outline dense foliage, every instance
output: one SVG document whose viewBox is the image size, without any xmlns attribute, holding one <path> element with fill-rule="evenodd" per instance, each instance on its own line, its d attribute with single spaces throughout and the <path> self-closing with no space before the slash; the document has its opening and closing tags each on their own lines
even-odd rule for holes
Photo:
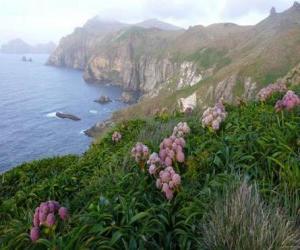
<svg viewBox="0 0 300 250">
<path fill-rule="evenodd" d="M 217 132 L 202 127 L 201 120 L 202 113 L 195 110 L 189 115 L 176 114 L 145 120 L 133 120 L 120 123 L 109 133 L 100 139 L 82 157 L 70 156 L 47 159 L 24 164 L 2 175 L 0 181 L 0 249 L 156 249 L 243 249 L 241 242 L 249 242 L 250 246 L 258 246 L 271 247 L 266 240 L 279 239 L 271 249 L 277 249 L 281 247 L 296 248 L 299 234 L 300 182 L 300 108 L 296 107 L 291 111 L 275 112 L 274 104 L 284 94 L 278 94 L 265 103 L 252 102 L 247 104 L 243 103 L 238 107 L 226 105 L 227 116 Z M 188 123 L 191 132 L 185 136 L 184 162 L 180 169 L 181 185 L 172 200 L 168 201 L 160 189 L 156 189 L 155 180 L 147 171 L 143 171 L 131 155 L 132 149 L 138 141 L 148 146 L 150 152 L 158 152 L 161 141 L 171 135 L 175 126 L 183 121 Z M 69 209 L 69 219 L 57 228 L 54 234 L 39 239 L 33 243 L 29 236 L 35 209 L 42 201 L 55 200 Z M 251 233 L 247 234 L 247 228 L 257 222 L 264 223 L 269 231 L 265 238 L 251 237 Z M 233 189 L 237 194 L 246 184 L 246 199 L 235 199 L 229 195 Z M 123 137 L 116 144 L 112 141 L 112 131 L 118 131 Z M 238 213 L 241 207 L 245 208 L 245 212 L 240 211 L 242 220 L 235 223 L 233 212 Z M 256 226 L 252 235 L 257 235 L 262 228 Z M 249 191 L 251 185 L 258 188 L 255 194 Z M 229 232 L 226 228 L 228 220 L 233 229 Z M 213 235 L 218 235 L 218 242 Z"/>
</svg>

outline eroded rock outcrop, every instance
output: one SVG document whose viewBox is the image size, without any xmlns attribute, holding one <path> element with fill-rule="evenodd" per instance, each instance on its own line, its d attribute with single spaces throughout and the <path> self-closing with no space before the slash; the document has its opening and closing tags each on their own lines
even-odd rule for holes
<svg viewBox="0 0 300 250">
<path fill-rule="evenodd" d="M 178 100 L 178 104 L 181 112 L 186 112 L 186 110 L 192 110 L 196 107 L 197 103 L 197 97 L 196 93 L 193 93 L 193 94 L 185 98 L 181 98 Z"/>
</svg>

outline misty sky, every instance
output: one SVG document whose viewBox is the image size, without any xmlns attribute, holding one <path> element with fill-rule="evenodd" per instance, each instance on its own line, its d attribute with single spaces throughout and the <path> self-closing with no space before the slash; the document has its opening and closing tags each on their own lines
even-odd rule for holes
<svg viewBox="0 0 300 250">
<path fill-rule="evenodd" d="M 44 42 L 50 41 L 58 42 L 61 37 L 72 32 L 75 26 L 81 26 L 90 18 L 98 14 L 101 18 L 119 20 L 125 22 L 132 23 L 151 18 L 157 18 L 186 28 L 191 25 L 201 24 L 206 25 L 218 22 L 234 22 L 240 24 L 254 24 L 267 16 L 271 7 L 275 6 L 278 12 L 290 7 L 294 1 L 288 0 L 0 0 L 0 44 L 12 39 L 19 37 L 31 43 Z"/>
</svg>

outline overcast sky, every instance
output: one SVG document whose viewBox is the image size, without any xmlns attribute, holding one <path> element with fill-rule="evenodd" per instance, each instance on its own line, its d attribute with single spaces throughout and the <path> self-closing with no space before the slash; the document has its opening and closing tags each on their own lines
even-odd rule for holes
<svg viewBox="0 0 300 250">
<path fill-rule="evenodd" d="M 44 42 L 50 41 L 58 42 L 61 37 L 72 32 L 75 27 L 81 26 L 90 18 L 98 14 L 105 19 L 113 19 L 125 22 L 132 23 L 151 18 L 157 18 L 186 28 L 191 25 L 201 24 L 206 25 L 218 22 L 234 22 L 240 24 L 255 24 L 267 16 L 271 7 L 274 6 L 279 12 L 291 6 L 294 1 L 288 0 L 0 0 L 0 44 L 12 39 L 19 37 L 31 43 Z"/>
</svg>

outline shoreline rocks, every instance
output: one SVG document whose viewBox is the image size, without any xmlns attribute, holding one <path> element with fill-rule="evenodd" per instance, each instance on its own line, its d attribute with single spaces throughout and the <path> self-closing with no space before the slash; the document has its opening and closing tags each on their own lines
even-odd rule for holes
<svg viewBox="0 0 300 250">
<path fill-rule="evenodd" d="M 98 99 L 93 101 L 101 104 L 105 104 L 113 101 L 107 96 L 102 96 Z"/>
<path fill-rule="evenodd" d="M 74 121 L 78 121 L 81 120 L 80 118 L 74 115 L 70 114 L 63 113 L 59 112 L 56 112 L 56 116 L 63 119 L 69 119 Z"/>
<path fill-rule="evenodd" d="M 131 104 L 135 102 L 136 102 L 134 95 L 132 92 L 124 91 L 121 96 L 118 100 L 121 101 L 126 104 Z"/>
<path fill-rule="evenodd" d="M 112 120 L 107 120 L 103 122 L 97 122 L 95 125 L 88 129 L 84 131 L 84 134 L 88 136 L 89 137 L 95 138 L 96 137 L 99 135 L 106 129 L 113 126 L 113 124 L 114 124 Z"/>
</svg>

